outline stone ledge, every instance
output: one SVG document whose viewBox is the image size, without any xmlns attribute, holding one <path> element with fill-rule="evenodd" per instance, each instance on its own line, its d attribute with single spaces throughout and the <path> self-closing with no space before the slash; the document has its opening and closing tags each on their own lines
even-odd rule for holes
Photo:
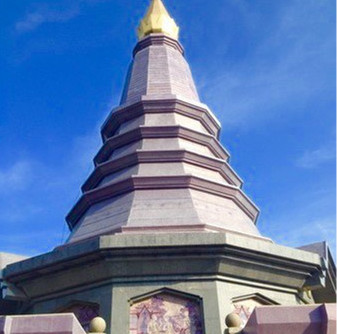
<svg viewBox="0 0 337 334">
<path fill-rule="evenodd" d="M 76 224 L 83 214 L 88 210 L 90 206 L 106 199 L 137 190 L 168 189 L 173 189 L 188 188 L 198 190 L 233 200 L 255 224 L 260 211 L 255 205 L 243 192 L 240 188 L 234 186 L 222 184 L 211 181 L 188 174 L 183 175 L 151 177 L 139 176 L 133 176 L 124 180 L 106 185 L 89 191 L 83 194 L 68 214 L 66 220 L 72 231 Z"/>
<path fill-rule="evenodd" d="M 280 306 L 256 307 L 241 334 L 271 333 L 274 334 L 305 334 L 336 334 L 336 304 L 324 304 L 322 305 L 312 305 L 290 306 Z"/>
<path fill-rule="evenodd" d="M 205 106 L 201 104 L 199 105 L 182 99 L 175 96 L 171 96 L 169 97 L 149 100 L 144 97 L 139 101 L 132 104 L 115 108 L 108 116 L 101 129 L 101 134 L 104 141 L 113 135 L 120 125 L 127 121 L 148 113 L 177 113 L 197 120 L 212 134 L 218 137 L 220 129 L 220 123 L 209 109 Z"/>
<path fill-rule="evenodd" d="M 140 51 L 152 45 L 167 45 L 172 47 L 177 50 L 183 55 L 184 55 L 184 51 L 183 47 L 178 40 L 172 38 L 166 35 L 158 33 L 151 33 L 140 40 L 137 44 L 133 51 L 133 56 L 134 56 Z"/>
<path fill-rule="evenodd" d="M 7 267 L 5 271 L 5 280 L 12 285 L 19 281 L 22 288 L 28 283 L 30 293 L 35 296 L 58 291 L 85 284 L 100 284 L 104 281 L 113 279 L 122 282 L 130 282 L 150 278 L 160 280 L 164 277 L 168 280 L 201 280 L 214 279 L 214 275 L 218 275 L 218 279 L 235 278 L 252 283 L 272 284 L 276 287 L 301 289 L 306 283 L 307 277 L 322 276 L 321 258 L 317 255 L 273 244 L 267 240 L 262 240 L 241 236 L 231 233 L 168 233 L 159 235 L 150 234 L 138 235 L 129 234 L 125 235 L 104 236 L 88 241 L 62 246 L 52 252 Z M 71 272 L 72 280 L 57 280 L 55 276 L 60 277 Z M 47 283 L 51 278 L 58 286 Z M 90 266 L 90 274 L 84 274 Z M 32 288 L 33 280 L 35 288 Z"/>
<path fill-rule="evenodd" d="M 241 236 L 231 233 L 168 233 L 166 234 L 127 234 L 109 235 L 96 237 L 90 240 L 86 240 L 76 243 L 63 245 L 48 253 L 8 265 L 5 270 L 5 276 L 20 272 L 34 270 L 40 267 L 68 259 L 75 258 L 94 253 L 101 249 L 109 249 L 140 248 L 157 247 L 200 246 L 215 245 L 220 246 L 225 245 L 240 249 L 244 249 L 257 254 L 259 253 L 274 257 L 286 259 L 295 263 L 298 262 L 318 266 L 322 266 L 321 257 L 317 254 L 289 247 L 278 245 L 274 243 L 257 240 L 248 236 Z"/>
<path fill-rule="evenodd" d="M 103 178 L 108 175 L 128 167 L 142 163 L 161 163 L 184 162 L 216 171 L 220 173 L 228 183 L 241 188 L 243 183 L 242 179 L 238 176 L 229 164 L 224 160 L 199 154 L 185 150 L 167 150 L 152 152 L 154 151 L 137 150 L 137 151 L 117 159 L 107 161 L 97 165 L 95 169 L 91 174 L 82 187 L 83 192 L 91 190 L 96 187 Z"/>
<path fill-rule="evenodd" d="M 177 125 L 178 126 L 142 126 L 124 133 L 110 138 L 106 141 L 97 154 L 94 159 L 95 166 L 107 160 L 114 150 L 145 138 L 181 138 L 208 147 L 210 150 L 216 157 L 221 158 L 227 161 L 231 155 L 226 151 L 215 137 Z"/>
<path fill-rule="evenodd" d="M 86 333 L 74 315 L 75 314 L 44 314 L 42 315 L 29 315 L 7 316 L 0 316 L 0 333 L 11 334 L 11 333 L 18 334 L 25 334 L 29 333 L 38 334 L 86 334 Z"/>
</svg>

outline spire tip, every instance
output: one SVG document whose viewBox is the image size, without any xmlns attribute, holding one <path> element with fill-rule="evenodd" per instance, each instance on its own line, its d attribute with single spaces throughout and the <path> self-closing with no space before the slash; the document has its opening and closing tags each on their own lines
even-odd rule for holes
<svg viewBox="0 0 337 334">
<path fill-rule="evenodd" d="M 171 37 L 175 39 L 178 39 L 179 32 L 179 28 L 175 22 L 173 18 L 172 19 L 161 0 L 151 0 L 151 3 L 146 15 L 142 20 L 138 28 L 138 38 L 140 39 L 152 33 L 162 33 Z"/>
</svg>

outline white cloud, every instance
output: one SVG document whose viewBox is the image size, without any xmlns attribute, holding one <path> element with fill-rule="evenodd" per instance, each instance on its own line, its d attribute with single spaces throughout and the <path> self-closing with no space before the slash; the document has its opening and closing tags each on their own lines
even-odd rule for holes
<svg viewBox="0 0 337 334">
<path fill-rule="evenodd" d="M 47 229 L 33 229 L 29 230 L 15 232 L 10 231 L 1 235 L 0 236 L 1 251 L 6 252 L 19 254 L 27 256 L 35 256 L 41 254 L 41 252 L 45 252 L 50 251 L 50 245 L 55 245 L 59 244 L 62 236 L 61 233 L 57 233 L 53 230 Z M 40 242 L 36 242 L 38 239 Z"/>
<path fill-rule="evenodd" d="M 66 22 L 76 17 L 80 14 L 82 4 L 94 4 L 106 1 L 107 0 L 79 0 L 65 1 L 60 0 L 56 2 L 49 1 L 45 3 L 41 3 L 35 10 L 28 12 L 26 16 L 15 24 L 15 28 L 18 33 L 23 33 L 35 30 L 43 24 L 45 23 L 49 23 Z"/>
<path fill-rule="evenodd" d="M 336 221 L 335 217 L 324 217 L 321 219 L 315 220 L 299 221 L 293 220 L 291 226 L 287 221 L 287 225 L 292 227 L 286 230 L 280 231 L 280 230 L 272 236 L 273 240 L 278 243 L 287 246 L 294 247 L 298 247 L 316 242 L 327 241 L 332 252 L 335 256 L 336 244 Z"/>
<path fill-rule="evenodd" d="M 315 168 L 325 163 L 327 163 L 335 160 L 336 153 L 334 148 L 328 147 L 322 147 L 320 148 L 315 150 L 303 152 L 305 153 L 297 159 L 296 162 L 296 166 L 301 168 L 310 169 Z"/>
<path fill-rule="evenodd" d="M 70 158 L 65 160 L 60 166 L 46 166 L 47 180 L 47 182 L 43 185 L 51 191 L 71 191 L 73 201 L 75 196 L 77 199 L 81 194 L 80 187 L 81 185 L 89 175 L 94 168 L 93 159 L 102 145 L 102 140 L 100 136 L 100 126 L 106 117 L 106 113 L 104 111 L 102 114 L 103 117 L 95 124 L 91 130 L 81 135 L 79 135 L 73 138 L 65 155 Z"/>
<path fill-rule="evenodd" d="M 6 238 L 0 238 L 0 243 L 3 251 L 12 251 L 32 255 L 49 249 L 63 242 L 68 233 L 65 221 L 65 216 L 81 193 L 80 187 L 93 168 L 92 160 L 101 145 L 98 125 L 87 133 L 74 138 L 63 154 L 71 159 L 60 159 L 55 163 L 50 163 L 24 160 L 14 163 L 12 167 L 0 170 L 0 190 L 1 194 L 0 209 L 0 226 L 11 226 L 6 233 Z M 37 246 L 36 240 L 41 240 Z"/>
<path fill-rule="evenodd" d="M 334 78 L 326 71 L 329 66 L 333 69 L 334 36 L 334 29 L 329 30 L 333 26 L 326 22 L 321 22 L 325 9 L 315 2 L 311 2 L 303 6 L 303 2 L 294 0 L 288 8 L 286 4 L 280 8 L 285 8 L 280 20 L 271 31 L 264 31 L 263 39 L 255 46 L 251 46 L 249 56 L 240 58 L 229 66 L 227 57 L 218 57 L 218 63 L 210 64 L 210 68 L 206 72 L 203 66 L 199 71 L 203 77 L 200 91 L 205 101 L 209 101 L 214 111 L 223 111 L 220 116 L 223 126 L 238 127 L 252 127 L 267 121 L 283 119 L 288 116 L 305 110 L 310 105 L 311 101 L 316 101 L 330 91 L 332 96 L 334 89 Z M 260 26 L 261 17 L 251 24 Z M 321 15 L 316 15 L 318 11 Z"/>
<path fill-rule="evenodd" d="M 327 189 L 325 185 L 315 186 L 315 191 L 308 190 L 306 191 L 290 192 L 284 198 L 281 203 L 273 203 L 273 208 L 266 214 L 262 211 L 261 220 L 258 225 L 262 234 L 269 237 L 279 244 L 291 247 L 298 247 L 309 244 L 322 241 L 327 241 L 334 255 L 336 254 L 336 224 L 335 207 L 336 201 L 334 189 Z"/>
<path fill-rule="evenodd" d="M 298 222 L 294 221 L 292 225 L 291 234 L 290 231 L 286 231 L 282 234 L 277 237 L 280 240 L 285 244 L 291 245 L 295 245 L 299 246 L 303 244 L 312 242 L 316 241 L 320 241 L 330 239 L 333 234 L 335 234 L 335 221 L 334 217 L 329 218 L 323 218 L 319 220 L 310 221 L 302 222 Z"/>
<path fill-rule="evenodd" d="M 0 222 L 3 222 L 7 224 L 11 223 L 18 224 L 24 222 L 38 216 L 44 212 L 43 206 L 42 208 L 43 203 L 32 203 L 30 198 L 25 199 L 20 199 L 13 197 L 15 198 L 8 198 L 0 205 L 1 213 Z"/>
<path fill-rule="evenodd" d="M 57 11 L 46 8 L 39 9 L 33 12 L 27 14 L 25 18 L 16 23 L 15 27 L 17 32 L 22 33 L 35 30 L 41 25 L 45 23 L 65 22 L 75 17 L 79 14 L 79 10 L 78 6 L 73 8 L 68 9 L 61 11 L 62 10 Z"/>
<path fill-rule="evenodd" d="M 0 192 L 11 192 L 21 190 L 23 190 L 31 183 L 33 175 L 33 163 L 26 160 L 16 162 L 11 166 L 6 169 L 0 169 Z"/>
</svg>

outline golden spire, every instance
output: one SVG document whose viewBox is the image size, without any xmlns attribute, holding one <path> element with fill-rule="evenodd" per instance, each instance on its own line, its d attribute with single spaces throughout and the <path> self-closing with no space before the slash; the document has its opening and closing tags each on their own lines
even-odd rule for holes
<svg viewBox="0 0 337 334">
<path fill-rule="evenodd" d="M 151 33 L 162 33 L 171 37 L 178 40 L 179 29 L 174 20 L 170 16 L 163 3 L 161 0 L 151 0 L 151 4 L 146 15 L 142 20 L 138 29 L 138 35 L 139 39 L 144 37 Z"/>
</svg>

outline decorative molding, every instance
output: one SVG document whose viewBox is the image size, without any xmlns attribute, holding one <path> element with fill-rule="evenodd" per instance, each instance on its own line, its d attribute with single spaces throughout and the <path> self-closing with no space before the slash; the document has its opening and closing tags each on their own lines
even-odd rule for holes
<svg viewBox="0 0 337 334">
<path fill-rule="evenodd" d="M 84 306 L 93 307 L 91 308 L 99 309 L 99 304 L 82 300 L 72 300 L 64 305 L 55 309 L 53 313 L 66 313 L 67 310 L 74 307 L 79 305 Z"/>
<path fill-rule="evenodd" d="M 100 187 L 84 193 L 68 214 L 66 218 L 68 224 L 71 231 L 75 227 L 77 222 L 88 209 L 92 205 L 99 202 L 119 195 L 137 190 L 171 189 L 188 188 L 205 192 L 222 197 L 228 198 L 234 201 L 247 215 L 255 223 L 259 213 L 259 209 L 255 205 L 238 187 L 218 183 L 188 174 L 184 175 L 152 177 L 154 176 L 133 176 L 127 179 Z"/>
<path fill-rule="evenodd" d="M 104 141 L 113 135 L 120 125 L 135 118 L 146 114 L 155 113 L 177 113 L 194 119 L 200 121 L 203 126 L 214 136 L 218 137 L 220 129 L 220 125 L 218 121 L 212 113 L 207 108 L 203 108 L 192 103 L 189 103 L 180 99 L 162 99 L 158 100 L 143 100 L 127 106 L 118 107 L 112 110 L 107 119 L 104 123 L 101 129 L 101 134 Z"/>
<path fill-rule="evenodd" d="M 180 126 L 141 126 L 135 129 L 119 135 L 110 138 L 106 141 L 97 154 L 94 159 L 95 166 L 107 160 L 115 149 L 122 147 L 145 138 L 179 138 L 183 139 L 208 147 L 210 150 L 216 157 L 221 158 L 227 161 L 230 157 L 229 153 L 225 150 L 216 138 L 212 136 Z"/>
<path fill-rule="evenodd" d="M 229 164 L 224 160 L 199 154 L 185 150 L 167 150 L 152 152 L 154 151 L 140 151 L 140 150 L 117 159 L 107 161 L 98 165 L 85 182 L 82 187 L 83 192 L 94 189 L 104 177 L 129 167 L 143 163 L 163 163 L 182 162 L 191 164 L 218 172 L 219 172 L 226 181 L 230 184 L 241 188 L 243 183 L 242 179 L 238 176 Z"/>
<path fill-rule="evenodd" d="M 131 298 L 129 300 L 130 305 L 141 301 L 153 296 L 163 293 L 183 298 L 191 299 L 197 302 L 202 302 L 202 298 L 200 296 L 188 293 L 178 290 L 165 287 L 163 288 L 162 288 L 150 291 L 144 294 L 139 295 Z"/>
<path fill-rule="evenodd" d="M 206 232 L 229 233 L 240 236 L 249 237 L 253 239 L 266 241 L 268 242 L 272 242 L 271 240 L 265 237 L 256 235 L 252 235 L 245 233 L 225 228 L 222 228 L 207 224 L 197 224 L 193 225 L 162 226 L 140 227 L 127 227 L 129 226 L 122 227 L 116 230 L 111 230 L 110 233 L 130 233 L 128 234 L 135 233 L 133 234 L 140 233 L 173 233 L 177 232 L 181 233 L 181 232 L 185 233 L 192 232 Z"/>
<path fill-rule="evenodd" d="M 282 251 L 283 247 L 264 241 L 252 241 L 260 246 L 252 248 L 244 240 L 250 240 L 249 236 L 243 239 L 242 245 L 226 234 L 197 233 L 199 239 L 192 238 L 189 242 L 190 233 L 177 233 L 175 238 L 168 234 L 152 235 L 130 235 L 126 237 L 122 235 L 105 236 L 64 246 L 60 249 L 7 267 L 4 272 L 4 279 L 14 285 L 18 282 L 23 289 L 34 284 L 36 288 L 29 290 L 29 298 L 42 298 L 47 295 L 60 293 L 78 286 L 77 278 L 85 286 L 110 283 L 114 280 L 121 282 L 136 282 L 141 279 L 162 282 L 163 278 L 168 281 L 174 280 L 183 275 L 185 281 L 213 278 L 216 274 L 218 279 L 240 279 L 240 284 L 253 284 L 257 283 L 274 285 L 275 289 L 284 288 L 300 289 L 307 281 L 308 277 L 319 276 L 323 274 L 319 259 L 302 259 L 302 254 L 288 252 L 285 256 Z M 52 286 L 46 283 L 54 277 L 56 272 L 62 271 L 66 274 L 69 269 L 74 273 L 74 281 L 62 280 L 58 281 L 59 287 Z M 89 264 L 97 275 L 76 275 L 77 271 Z M 164 265 L 168 263 L 177 263 L 185 270 L 178 275 L 172 266 Z M 130 271 L 126 278 L 124 270 L 120 271 L 122 261 Z M 205 269 L 201 272 L 195 270 L 196 266 Z M 142 261 L 148 264 L 152 261 L 152 265 L 143 265 Z M 139 271 L 139 265 L 143 266 L 144 270 Z M 42 279 L 45 284 L 40 284 Z"/>
<path fill-rule="evenodd" d="M 152 45 L 167 45 L 177 50 L 183 55 L 184 55 L 184 49 L 183 47 L 178 40 L 172 38 L 166 35 L 162 34 L 158 34 L 152 33 L 139 41 L 133 51 L 133 57 L 140 51 Z"/>
<path fill-rule="evenodd" d="M 258 302 L 263 305 L 280 305 L 279 303 L 274 300 L 267 297 L 260 293 L 252 293 L 254 294 L 242 295 L 238 296 L 231 299 L 233 303 L 237 303 L 242 302 L 248 300 L 254 300 Z"/>
</svg>

